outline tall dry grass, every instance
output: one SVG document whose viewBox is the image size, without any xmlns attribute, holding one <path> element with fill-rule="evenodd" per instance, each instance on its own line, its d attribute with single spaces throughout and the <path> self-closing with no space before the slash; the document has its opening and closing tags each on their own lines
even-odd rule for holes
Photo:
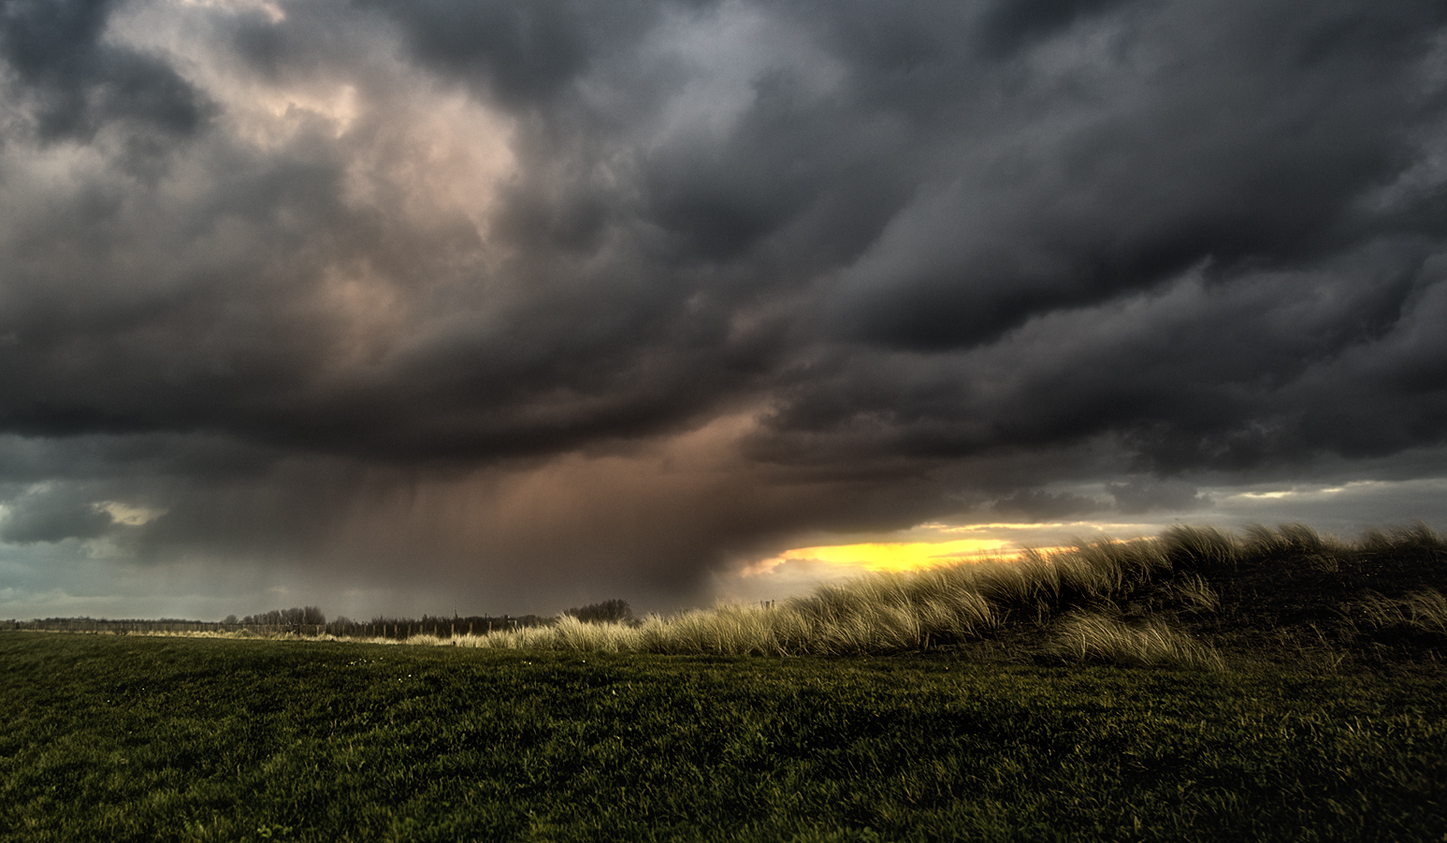
<svg viewBox="0 0 1447 843">
<path fill-rule="evenodd" d="M 1134 624 L 1100 613 L 1071 612 L 1056 625 L 1052 649 L 1058 654 L 1085 661 L 1097 661 L 1130 666 L 1171 666 L 1213 670 L 1223 669 L 1224 662 L 1216 650 L 1157 619 L 1148 619 Z"/>
<path fill-rule="evenodd" d="M 1297 523 L 1273 527 L 1251 526 L 1243 537 L 1211 527 L 1173 527 L 1157 538 L 1122 541 L 1100 539 L 1049 552 L 1029 549 L 1014 559 L 993 558 L 902 573 L 870 575 L 777 604 L 756 606 L 724 605 L 667 616 L 651 615 L 640 623 L 584 623 L 566 616 L 549 626 L 452 639 L 459 646 L 559 649 L 589 651 L 785 656 L 878 654 L 923 650 L 990 637 L 1009 625 L 1053 631 L 1056 652 L 1135 664 L 1183 664 L 1212 668 L 1220 656 L 1166 625 L 1166 618 L 1217 611 L 1221 600 L 1207 580 L 1262 560 L 1315 558 L 1314 565 L 1332 565 L 1351 554 L 1447 550 L 1447 543 L 1423 525 L 1366 533 L 1358 543 L 1341 542 Z M 1426 596 L 1399 605 L 1411 618 L 1434 618 Z M 1151 617 L 1127 622 L 1118 619 L 1123 606 L 1145 607 Z"/>
<path fill-rule="evenodd" d="M 881 654 L 923 650 L 989 638 L 1008 628 L 1035 632 L 1053 642 L 1048 647 L 1059 655 L 1128 664 L 1218 667 L 1220 656 L 1169 624 L 1176 618 L 1218 611 L 1221 601 L 1209 580 L 1229 577 L 1246 565 L 1308 564 L 1317 570 L 1385 554 L 1447 555 L 1447 541 L 1420 523 L 1411 527 L 1369 531 L 1355 544 L 1323 536 L 1300 524 L 1248 528 L 1242 537 L 1210 527 L 1172 527 L 1156 539 L 1096 540 L 1053 551 L 1027 550 L 1015 559 L 990 558 L 904 573 L 876 574 L 817 589 L 811 594 L 768 605 L 723 605 L 629 622 L 585 622 L 568 613 L 548 625 L 452 637 L 414 636 L 405 642 L 488 648 L 593 652 L 777 656 Z M 1373 597 L 1355 606 L 1377 628 L 1404 627 L 1447 634 L 1447 598 L 1430 588 L 1396 599 Z"/>
<path fill-rule="evenodd" d="M 1417 552 L 1440 553 L 1447 552 L 1447 539 L 1438 534 L 1423 522 L 1418 521 L 1411 525 L 1386 528 L 1369 528 L 1363 534 L 1358 544 L 1362 550 L 1373 553 L 1394 553 Z"/>
<path fill-rule="evenodd" d="M 1161 552 L 1174 567 L 1197 571 L 1236 570 L 1242 557 L 1243 543 L 1233 534 L 1211 527 L 1175 526 L 1165 531 L 1155 540 Z"/>
<path fill-rule="evenodd" d="M 1416 632 L 1447 636 L 1447 597 L 1436 589 L 1428 588 L 1410 592 L 1401 598 L 1393 599 L 1373 594 L 1368 596 L 1355 606 L 1361 612 L 1369 626 L 1379 630 L 1388 629 L 1404 629 Z"/>
<path fill-rule="evenodd" d="M 1113 541 L 1104 539 L 1053 552 L 1027 551 L 1016 559 L 991 559 L 947 565 L 909 573 L 880 573 L 817 589 L 814 593 L 777 604 L 755 606 L 725 605 L 667 616 L 649 616 L 640 623 L 585 623 L 566 615 L 550 626 L 455 638 L 457 646 L 588 651 L 784 656 L 880 654 L 922 650 L 989 637 L 1007 623 L 1045 624 L 1068 608 L 1111 605 L 1171 570 L 1170 560 L 1154 540 Z M 1210 603 L 1197 588 L 1193 605 Z"/>
</svg>

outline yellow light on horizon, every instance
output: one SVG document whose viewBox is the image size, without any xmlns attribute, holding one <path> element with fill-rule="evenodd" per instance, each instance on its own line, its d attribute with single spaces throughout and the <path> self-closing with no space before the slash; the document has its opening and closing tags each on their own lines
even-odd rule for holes
<svg viewBox="0 0 1447 843">
<path fill-rule="evenodd" d="M 942 542 L 890 542 L 799 548 L 789 550 L 778 556 L 751 566 L 752 571 L 761 573 L 785 562 L 811 560 L 837 566 L 877 571 L 898 572 L 914 570 L 952 563 L 998 551 L 1009 543 L 1003 540 L 985 539 L 960 539 Z"/>
</svg>

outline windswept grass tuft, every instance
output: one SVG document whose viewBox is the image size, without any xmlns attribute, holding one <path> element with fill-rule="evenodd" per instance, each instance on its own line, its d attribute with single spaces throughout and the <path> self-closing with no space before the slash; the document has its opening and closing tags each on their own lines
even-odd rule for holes
<svg viewBox="0 0 1447 843">
<path fill-rule="evenodd" d="M 1053 649 L 1056 653 L 1084 661 L 1093 661 L 1128 666 L 1168 666 L 1221 670 L 1225 664 L 1213 647 L 1197 641 L 1185 633 L 1171 628 L 1161 621 L 1152 619 L 1134 625 L 1100 613 L 1071 612 L 1056 625 L 1056 636 Z"/>
<path fill-rule="evenodd" d="M 1393 599 L 1373 594 L 1357 604 L 1369 626 L 1377 630 L 1405 630 L 1439 636 L 1447 636 L 1447 597 L 1436 589 L 1424 589 L 1406 594 L 1403 598 Z"/>
<path fill-rule="evenodd" d="M 458 646 L 509 649 L 550 649 L 580 651 L 776 656 L 805 655 L 850 655 L 918 651 L 939 644 L 966 640 L 993 625 L 989 604 L 977 594 L 966 593 L 909 597 L 898 589 L 898 584 L 873 580 L 846 587 L 825 588 L 813 595 L 778 606 L 746 606 L 727 604 L 666 617 L 651 615 L 640 624 L 584 623 L 565 615 L 555 625 L 455 639 Z"/>
<path fill-rule="evenodd" d="M 1233 535 L 1216 528 L 1177 526 L 1166 530 L 1157 540 L 1161 551 L 1174 567 L 1203 572 L 1211 572 L 1238 569 L 1241 553 L 1241 542 Z"/>
<path fill-rule="evenodd" d="M 1261 557 L 1328 553 L 1339 554 L 1345 549 L 1345 545 L 1336 539 L 1323 536 L 1309 526 L 1298 523 L 1285 523 L 1272 528 L 1257 524 L 1249 525 L 1245 531 L 1246 538 L 1243 544 L 1243 552 L 1249 556 Z"/>
<path fill-rule="evenodd" d="M 1369 528 L 1364 532 L 1359 544 L 1362 549 L 1369 552 L 1382 553 L 1424 552 L 1434 554 L 1447 553 L 1447 540 L 1420 520 L 1411 525 L 1386 528 Z"/>
<path fill-rule="evenodd" d="M 1197 574 L 1181 574 L 1164 584 L 1159 594 L 1165 604 L 1187 614 L 1214 613 L 1220 609 L 1221 601 L 1220 596 L 1203 577 Z"/>
</svg>

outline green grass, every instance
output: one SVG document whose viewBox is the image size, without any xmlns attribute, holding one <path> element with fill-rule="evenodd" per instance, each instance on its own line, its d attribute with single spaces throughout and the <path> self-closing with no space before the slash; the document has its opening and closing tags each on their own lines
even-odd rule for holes
<svg viewBox="0 0 1447 843">
<path fill-rule="evenodd" d="M 1063 551 L 864 578 L 771 606 L 723 606 L 629 623 L 586 624 L 576 617 L 490 635 L 413 639 L 446 647 L 327 641 L 0 633 L 0 840 L 1160 840 L 1447 840 L 1447 541 L 1420 524 L 1342 541 L 1294 524 L 1233 534 L 1209 528 L 1175 528 L 1154 539 L 1085 542 Z"/>
<path fill-rule="evenodd" d="M 0 632 L 0 839 L 9 841 L 294 840 L 318 841 L 595 840 L 1441 840 L 1447 837 L 1447 680 L 1438 675 L 1312 675 L 1265 667 L 1218 672 L 982 663 L 948 652 L 893 656 L 807 659 L 542 652 L 316 642 L 156 638 Z"/>
</svg>

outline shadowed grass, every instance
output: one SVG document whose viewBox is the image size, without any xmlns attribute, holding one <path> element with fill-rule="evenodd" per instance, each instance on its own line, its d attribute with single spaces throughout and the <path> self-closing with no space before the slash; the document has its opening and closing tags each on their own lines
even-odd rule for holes
<svg viewBox="0 0 1447 843">
<path fill-rule="evenodd" d="M 1393 599 L 1375 595 L 1369 595 L 1357 605 L 1364 615 L 1368 625 L 1375 629 L 1381 630 L 1397 628 L 1438 636 L 1447 636 L 1447 597 L 1436 589 L 1424 589 L 1408 593 L 1403 598 Z"/>
<path fill-rule="evenodd" d="M 627 841 L 730 841 L 1316 840 L 1427 841 L 1447 836 L 1447 695 L 1442 676 L 1316 676 L 1266 667 L 1232 672 L 1177 670 L 1146 673 L 1106 665 L 1050 666 L 976 663 L 950 652 L 882 658 L 777 659 L 468 650 L 319 641 L 217 640 L 2 632 L 0 647 L 0 841 L 22 843 L 193 841 Z"/>
</svg>

